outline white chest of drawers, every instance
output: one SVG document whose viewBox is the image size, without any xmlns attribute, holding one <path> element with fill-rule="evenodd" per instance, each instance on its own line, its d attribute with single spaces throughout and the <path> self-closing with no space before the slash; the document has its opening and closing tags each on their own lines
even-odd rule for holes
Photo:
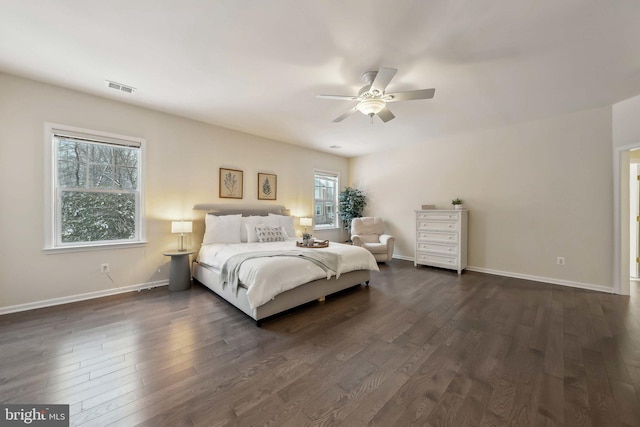
<svg viewBox="0 0 640 427">
<path fill-rule="evenodd" d="M 460 274 L 467 266 L 467 232 L 468 210 L 417 210 L 416 215 L 416 244 L 414 266 L 421 265 L 426 265 L 456 270 Z"/>
</svg>

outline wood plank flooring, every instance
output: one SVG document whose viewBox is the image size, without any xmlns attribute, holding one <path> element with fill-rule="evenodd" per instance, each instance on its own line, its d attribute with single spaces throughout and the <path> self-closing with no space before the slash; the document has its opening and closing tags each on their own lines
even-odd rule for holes
<svg viewBox="0 0 640 427">
<path fill-rule="evenodd" d="M 69 403 L 72 426 L 305 426 L 310 425 L 381 426 L 640 426 L 640 298 L 635 286 L 631 298 L 471 272 L 463 274 L 425 267 L 415 268 L 411 262 L 394 260 L 373 274 L 370 287 L 358 287 L 266 321 L 260 326 L 199 284 L 184 292 L 170 293 L 163 288 L 8 315 L 0 316 L 0 403 Z"/>
</svg>

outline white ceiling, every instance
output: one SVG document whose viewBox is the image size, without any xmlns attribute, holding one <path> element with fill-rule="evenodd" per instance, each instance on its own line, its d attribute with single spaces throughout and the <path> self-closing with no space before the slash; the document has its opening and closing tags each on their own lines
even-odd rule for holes
<svg viewBox="0 0 640 427">
<path fill-rule="evenodd" d="M 0 70 L 104 97 L 143 106 L 245 132 L 350 157 L 476 129 L 499 126 L 608 105 L 640 93 L 640 2 L 636 0 L 312 0 L 0 0 Z M 399 70 L 387 89 L 392 92 L 436 87 L 435 99 L 394 103 L 389 106 L 397 118 L 385 124 L 357 113 L 337 124 L 331 121 L 356 103 L 316 98 L 317 94 L 355 94 L 362 85 L 361 74 L 385 65 Z M 105 78 L 134 87 L 138 90 L 133 96 L 105 88 Z"/>
</svg>

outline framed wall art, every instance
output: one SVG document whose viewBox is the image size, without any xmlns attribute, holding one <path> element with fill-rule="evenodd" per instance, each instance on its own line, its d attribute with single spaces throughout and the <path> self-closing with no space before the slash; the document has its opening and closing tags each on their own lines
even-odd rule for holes
<svg viewBox="0 0 640 427">
<path fill-rule="evenodd" d="M 263 173 L 258 173 L 258 200 L 277 200 L 277 175 L 273 174 Z"/>
<path fill-rule="evenodd" d="M 234 169 L 220 168 L 219 171 L 219 198 L 226 198 L 243 199 L 243 171 Z"/>
</svg>

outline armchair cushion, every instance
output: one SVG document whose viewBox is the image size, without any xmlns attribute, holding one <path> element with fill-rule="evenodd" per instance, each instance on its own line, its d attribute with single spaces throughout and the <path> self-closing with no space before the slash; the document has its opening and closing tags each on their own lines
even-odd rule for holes
<svg viewBox="0 0 640 427">
<path fill-rule="evenodd" d="M 373 254 L 382 253 L 386 253 L 387 251 L 387 245 L 382 243 L 364 243 L 362 246 Z"/>
</svg>

